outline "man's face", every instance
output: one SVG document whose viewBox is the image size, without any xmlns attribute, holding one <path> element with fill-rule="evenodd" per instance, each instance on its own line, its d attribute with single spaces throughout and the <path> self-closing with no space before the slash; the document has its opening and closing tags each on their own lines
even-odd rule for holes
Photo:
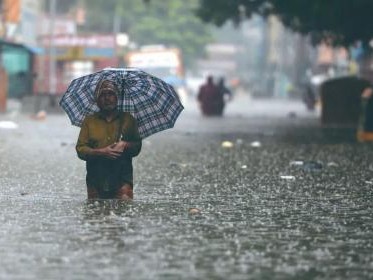
<svg viewBox="0 0 373 280">
<path fill-rule="evenodd" d="M 117 97 L 116 93 L 110 90 L 104 90 L 99 96 L 97 102 L 97 104 L 101 111 L 112 111 L 116 109 L 117 103 Z"/>
</svg>

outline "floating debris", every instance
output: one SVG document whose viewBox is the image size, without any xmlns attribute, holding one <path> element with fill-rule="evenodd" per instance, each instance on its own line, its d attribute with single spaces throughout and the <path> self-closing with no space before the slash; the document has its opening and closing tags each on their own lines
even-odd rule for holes
<svg viewBox="0 0 373 280">
<path fill-rule="evenodd" d="M 0 128 L 7 129 L 16 129 L 18 128 L 18 124 L 15 123 L 11 121 L 0 121 Z"/>
<path fill-rule="evenodd" d="M 201 210 L 197 208 L 189 208 L 188 213 L 192 215 L 199 214 L 201 213 Z"/>
<path fill-rule="evenodd" d="M 253 147 L 258 148 L 256 147 L 261 147 L 262 146 L 261 142 L 257 141 L 255 141 L 251 143 L 250 146 Z"/>
<path fill-rule="evenodd" d="M 302 161 L 291 161 L 290 164 L 290 166 L 303 166 L 304 164 L 304 162 Z"/>
<path fill-rule="evenodd" d="M 290 164 L 290 166 L 293 166 L 302 167 L 303 170 L 307 172 L 316 171 L 321 171 L 323 167 L 323 165 L 321 162 L 315 161 L 291 161 Z M 331 166 L 337 166 L 335 165 L 330 165 Z M 328 165 L 329 167 L 329 163 Z"/>
<path fill-rule="evenodd" d="M 308 161 L 310 162 L 305 162 L 303 166 L 304 171 L 309 171 L 307 172 L 316 171 L 321 171 L 323 167 L 322 163 L 315 161 Z"/>
<path fill-rule="evenodd" d="M 286 180 L 295 180 L 295 176 L 287 175 L 281 175 L 280 178 Z"/>
<path fill-rule="evenodd" d="M 221 145 L 223 148 L 232 148 L 234 145 L 232 142 L 228 141 L 223 141 Z"/>
<path fill-rule="evenodd" d="M 330 162 L 326 165 L 329 167 L 338 167 L 339 165 L 337 163 L 333 162 Z"/>
</svg>

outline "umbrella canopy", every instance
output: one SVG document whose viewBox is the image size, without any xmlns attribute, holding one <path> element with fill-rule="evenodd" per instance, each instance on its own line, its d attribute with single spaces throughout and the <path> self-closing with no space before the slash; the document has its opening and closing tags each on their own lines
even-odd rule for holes
<svg viewBox="0 0 373 280">
<path fill-rule="evenodd" d="M 106 68 L 102 70 L 73 80 L 60 100 L 60 105 L 67 114 L 70 120 L 73 125 L 80 126 L 86 116 L 99 111 L 95 98 L 95 90 L 98 83 L 103 79 L 115 82 L 119 90 L 117 107 L 119 111 L 129 112 L 134 116 L 137 121 L 140 136 L 144 138 L 160 131 L 173 127 L 177 119 L 183 108 L 178 96 L 173 87 L 160 79 L 138 69 L 133 68 Z"/>
</svg>

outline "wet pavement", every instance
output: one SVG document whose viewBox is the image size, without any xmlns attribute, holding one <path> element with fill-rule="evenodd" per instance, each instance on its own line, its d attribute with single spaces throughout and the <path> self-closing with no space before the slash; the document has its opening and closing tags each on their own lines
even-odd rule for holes
<svg viewBox="0 0 373 280">
<path fill-rule="evenodd" d="M 65 115 L 47 115 L 46 120 L 37 120 L 12 112 L 0 116 L 0 122 L 9 121 L 17 124 L 18 128 L 0 128 L 0 279 L 373 279 L 373 162 L 373 145 L 356 143 L 354 127 L 321 127 L 317 113 L 307 113 L 300 102 L 272 101 L 254 101 L 247 98 L 240 98 L 228 105 L 225 118 L 202 118 L 193 103 L 189 104 L 174 128 L 145 139 L 142 152 L 135 160 L 135 199 L 131 204 L 108 200 L 91 204 L 86 202 L 84 164 L 76 157 L 74 147 L 79 129 L 70 126 Z"/>
</svg>

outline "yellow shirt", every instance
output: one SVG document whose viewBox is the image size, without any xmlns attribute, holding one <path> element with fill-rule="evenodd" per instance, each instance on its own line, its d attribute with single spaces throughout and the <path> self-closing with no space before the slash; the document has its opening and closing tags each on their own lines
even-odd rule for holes
<svg viewBox="0 0 373 280">
<path fill-rule="evenodd" d="M 118 113 L 113 120 L 109 122 L 103 117 L 101 113 L 96 113 L 92 115 L 87 116 L 83 122 L 81 128 L 79 136 L 77 143 L 76 148 L 79 158 L 86 160 L 87 150 L 94 148 L 101 148 L 109 145 L 114 143 L 118 141 L 116 138 L 118 132 L 120 121 L 120 116 L 123 115 L 122 126 L 122 140 L 132 142 L 141 141 L 139 134 L 137 125 L 136 121 L 132 115 L 127 112 L 123 113 Z"/>
</svg>

